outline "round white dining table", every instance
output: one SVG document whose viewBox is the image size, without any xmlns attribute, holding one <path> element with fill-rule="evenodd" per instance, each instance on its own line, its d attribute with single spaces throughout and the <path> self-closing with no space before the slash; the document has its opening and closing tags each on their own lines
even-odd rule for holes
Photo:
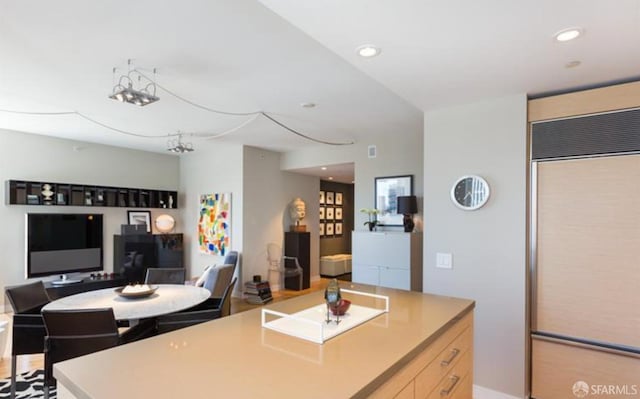
<svg viewBox="0 0 640 399">
<path fill-rule="evenodd" d="M 53 301 L 43 307 L 41 311 L 58 310 L 74 310 L 104 308 L 113 308 L 115 320 L 135 320 L 155 317 L 187 309 L 203 302 L 211 296 L 210 291 L 204 288 L 186 285 L 159 284 L 157 290 L 152 295 L 143 298 L 131 299 L 122 297 L 116 293 L 114 288 L 110 288 L 85 292 L 61 298 Z"/>
</svg>

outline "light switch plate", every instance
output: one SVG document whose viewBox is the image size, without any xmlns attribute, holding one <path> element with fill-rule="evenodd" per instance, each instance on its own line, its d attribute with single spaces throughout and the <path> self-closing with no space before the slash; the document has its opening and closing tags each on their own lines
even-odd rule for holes
<svg viewBox="0 0 640 399">
<path fill-rule="evenodd" d="M 436 262 L 436 268 L 452 269 L 452 254 L 450 253 L 437 253 Z"/>
</svg>

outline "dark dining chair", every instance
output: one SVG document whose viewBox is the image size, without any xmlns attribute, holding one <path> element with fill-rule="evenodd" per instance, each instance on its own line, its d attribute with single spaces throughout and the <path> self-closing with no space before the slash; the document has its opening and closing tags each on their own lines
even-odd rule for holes
<svg viewBox="0 0 640 399">
<path fill-rule="evenodd" d="M 172 331 L 201 323 L 230 315 L 230 300 L 237 278 L 234 278 L 226 288 L 223 297 L 218 300 L 216 305 L 210 306 L 197 306 L 184 311 L 174 313 L 158 317 L 156 327 L 158 333 L 163 333 Z"/>
<path fill-rule="evenodd" d="M 186 275 L 186 270 L 183 268 L 148 268 L 146 272 L 145 280 L 145 284 L 179 284 L 183 285 L 185 283 Z"/>
<path fill-rule="evenodd" d="M 11 287 L 7 287 L 5 291 L 13 310 L 12 347 L 11 372 L 11 383 L 10 398 L 14 399 L 16 392 L 16 378 L 17 356 L 21 355 L 43 353 L 44 347 L 44 339 L 46 332 L 42 317 L 40 312 L 43 306 L 49 303 L 50 299 L 41 280 L 33 283 Z"/>
<path fill-rule="evenodd" d="M 110 348 L 126 342 L 124 335 L 120 335 L 112 308 L 45 311 L 42 314 L 47 333 L 44 342 L 45 368 L 44 388 L 45 392 L 45 399 L 49 397 L 49 388 L 56 383 L 53 373 L 53 364 L 62 361 Z"/>
</svg>

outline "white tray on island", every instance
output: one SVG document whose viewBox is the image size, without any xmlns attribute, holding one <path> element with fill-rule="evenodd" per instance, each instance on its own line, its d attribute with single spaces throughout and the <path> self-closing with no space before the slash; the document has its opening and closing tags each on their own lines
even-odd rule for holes
<svg viewBox="0 0 640 399">
<path fill-rule="evenodd" d="M 345 315 L 340 316 L 340 324 L 335 324 L 336 317 L 332 314 L 330 323 L 326 323 L 327 305 L 323 303 L 292 314 L 284 313 L 265 308 L 262 309 L 262 327 L 299 338 L 320 344 L 361 324 L 389 311 L 389 297 L 375 294 L 345 289 L 341 289 L 341 293 L 347 293 L 384 300 L 384 308 L 379 308 L 357 305 L 352 303 Z M 267 315 L 278 317 L 267 322 Z"/>
</svg>

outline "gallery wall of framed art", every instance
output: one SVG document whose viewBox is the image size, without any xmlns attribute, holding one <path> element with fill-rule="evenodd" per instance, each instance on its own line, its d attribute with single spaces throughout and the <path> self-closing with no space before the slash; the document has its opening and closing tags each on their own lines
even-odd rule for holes
<svg viewBox="0 0 640 399">
<path fill-rule="evenodd" d="M 319 197 L 319 214 L 320 224 L 319 228 L 320 244 L 320 254 L 321 256 L 339 253 L 351 253 L 351 233 L 354 228 L 354 192 L 352 184 L 346 184 L 327 181 L 321 181 Z"/>
</svg>

